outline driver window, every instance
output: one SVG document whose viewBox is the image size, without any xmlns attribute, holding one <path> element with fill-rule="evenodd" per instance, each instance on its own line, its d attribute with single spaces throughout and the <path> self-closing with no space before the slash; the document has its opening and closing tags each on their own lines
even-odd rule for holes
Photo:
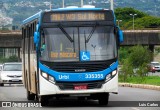
<svg viewBox="0 0 160 110">
<path fill-rule="evenodd" d="M 41 51 L 45 50 L 46 46 L 45 42 L 45 38 L 44 31 L 42 29 L 41 38 Z"/>
</svg>

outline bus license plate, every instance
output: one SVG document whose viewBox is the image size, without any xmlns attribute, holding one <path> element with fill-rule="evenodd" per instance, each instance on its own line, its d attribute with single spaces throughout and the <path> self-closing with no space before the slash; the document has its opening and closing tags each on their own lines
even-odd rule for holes
<svg viewBox="0 0 160 110">
<path fill-rule="evenodd" d="M 74 90 L 83 90 L 87 89 L 87 85 L 74 85 Z"/>
</svg>

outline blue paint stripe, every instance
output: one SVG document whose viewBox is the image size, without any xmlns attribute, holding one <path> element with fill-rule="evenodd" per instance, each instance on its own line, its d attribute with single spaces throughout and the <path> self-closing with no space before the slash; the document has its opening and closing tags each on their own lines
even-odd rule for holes
<svg viewBox="0 0 160 110">
<path fill-rule="evenodd" d="M 54 9 L 51 11 L 75 11 L 88 10 L 88 11 L 91 10 L 95 11 L 96 10 L 103 10 L 103 8 L 60 8 L 58 9 Z"/>
<path fill-rule="evenodd" d="M 53 70 L 50 69 L 44 65 L 39 62 L 40 70 L 44 72 L 49 74 L 49 75 L 54 77 L 56 81 L 64 81 L 69 82 L 73 81 L 74 83 L 74 81 L 78 82 L 83 81 L 93 81 L 100 80 L 104 80 L 106 75 L 107 75 L 117 68 L 118 64 L 118 61 L 117 61 L 114 63 L 108 68 L 103 71 L 96 72 L 92 72 L 78 73 L 67 73 L 57 72 Z M 88 75 L 94 75 L 92 74 L 96 75 L 95 74 L 103 75 L 103 77 L 101 76 L 98 78 L 85 78 L 87 74 Z"/>
</svg>

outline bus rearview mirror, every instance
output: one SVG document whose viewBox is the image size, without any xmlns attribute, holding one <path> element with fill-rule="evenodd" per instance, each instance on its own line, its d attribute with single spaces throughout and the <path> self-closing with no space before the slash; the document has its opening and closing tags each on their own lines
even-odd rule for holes
<svg viewBox="0 0 160 110">
<path fill-rule="evenodd" d="M 37 44 L 39 40 L 39 32 L 34 32 L 34 43 Z"/>
<path fill-rule="evenodd" d="M 119 29 L 118 32 L 119 39 L 119 43 L 122 43 L 124 38 L 123 33 L 123 31 Z"/>
</svg>

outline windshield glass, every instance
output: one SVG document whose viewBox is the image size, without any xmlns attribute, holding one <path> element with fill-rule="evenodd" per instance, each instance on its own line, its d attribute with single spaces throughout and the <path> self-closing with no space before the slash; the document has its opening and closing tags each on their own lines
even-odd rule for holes
<svg viewBox="0 0 160 110">
<path fill-rule="evenodd" d="M 22 71 L 22 65 L 20 64 L 5 64 L 3 68 L 3 71 Z"/>
<path fill-rule="evenodd" d="M 153 65 L 158 66 L 160 65 L 159 63 L 152 63 Z"/>
<path fill-rule="evenodd" d="M 89 27 L 85 28 L 80 28 L 80 37 L 81 35 L 80 39 L 81 45 L 80 44 L 81 50 L 82 50 L 90 52 L 90 59 L 93 60 L 107 60 L 115 58 L 117 56 L 116 45 L 116 39 L 114 33 L 114 28 L 108 27 Z M 91 33 L 89 32 L 93 32 L 93 34 Z"/>
<path fill-rule="evenodd" d="M 41 33 L 41 57 L 40 59 L 44 61 L 64 62 L 67 61 L 82 61 L 81 58 L 81 53 L 86 52 L 88 52 L 89 57 L 89 61 L 104 60 L 109 60 L 117 57 L 116 36 L 115 38 L 114 31 L 114 27 L 108 26 L 103 27 L 97 26 L 94 26 L 90 27 L 69 27 L 49 28 L 43 28 L 42 32 Z M 45 47 L 44 45 L 45 43 Z"/>
</svg>

